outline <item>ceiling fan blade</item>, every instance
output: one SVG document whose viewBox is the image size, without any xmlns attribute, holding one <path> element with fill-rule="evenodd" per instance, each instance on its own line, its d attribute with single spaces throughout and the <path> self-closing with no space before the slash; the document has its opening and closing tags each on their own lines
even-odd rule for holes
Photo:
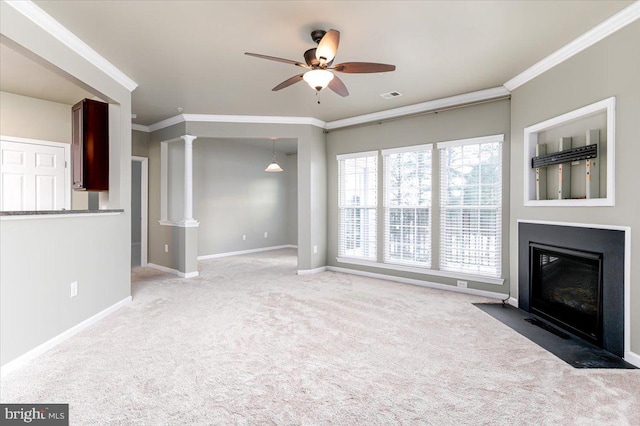
<svg viewBox="0 0 640 426">
<path fill-rule="evenodd" d="M 336 54 L 339 44 L 340 34 L 338 30 L 330 29 L 322 38 L 317 47 L 316 52 L 316 58 L 322 62 L 327 63 L 331 62 L 334 58 Z"/>
<path fill-rule="evenodd" d="M 359 62 L 351 62 L 339 64 L 332 68 L 336 71 L 346 73 L 373 73 L 388 72 L 393 71 L 396 69 L 395 65 L 381 64 L 377 63 Z"/>
<path fill-rule="evenodd" d="M 251 56 L 264 59 L 280 62 L 294 65 L 306 68 L 311 68 L 305 64 L 296 61 L 270 56 L 259 54 L 247 52 L 245 52 L 245 55 Z"/>
<path fill-rule="evenodd" d="M 338 76 L 334 75 L 334 78 L 329 82 L 328 87 L 333 91 L 339 95 L 343 97 L 345 97 L 349 95 L 348 89 L 346 87 L 344 83 Z"/>
<path fill-rule="evenodd" d="M 272 91 L 278 91 L 285 88 L 290 86 L 298 82 L 303 80 L 303 75 L 305 74 L 300 74 L 295 76 L 294 76 L 284 81 L 278 85 L 273 88 Z"/>
</svg>

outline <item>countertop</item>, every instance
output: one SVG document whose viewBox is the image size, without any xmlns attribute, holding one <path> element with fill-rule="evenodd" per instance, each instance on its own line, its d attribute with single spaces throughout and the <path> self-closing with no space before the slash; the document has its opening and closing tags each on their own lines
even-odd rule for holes
<svg viewBox="0 0 640 426">
<path fill-rule="evenodd" d="M 124 212 L 124 209 L 106 209 L 102 210 L 51 210 L 29 211 L 0 211 L 0 216 L 23 216 L 46 215 L 63 215 L 86 214 L 92 214 L 115 213 L 120 213 Z"/>
</svg>

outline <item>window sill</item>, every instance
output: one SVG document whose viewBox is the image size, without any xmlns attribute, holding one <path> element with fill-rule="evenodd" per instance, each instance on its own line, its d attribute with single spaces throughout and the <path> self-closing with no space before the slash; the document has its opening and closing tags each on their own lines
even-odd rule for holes
<svg viewBox="0 0 640 426">
<path fill-rule="evenodd" d="M 470 274 L 436 270 L 431 269 L 407 266 L 393 264 L 381 263 L 362 259 L 338 257 L 336 258 L 337 262 L 342 263 L 365 266 L 389 270 L 415 273 L 419 274 L 467 280 L 475 282 L 496 285 L 504 285 L 504 279 L 500 278 L 495 278 L 479 275 Z"/>
</svg>

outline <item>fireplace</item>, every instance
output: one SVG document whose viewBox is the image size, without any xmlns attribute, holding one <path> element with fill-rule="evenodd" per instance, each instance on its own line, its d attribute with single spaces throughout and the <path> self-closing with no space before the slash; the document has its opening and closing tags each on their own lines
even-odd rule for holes
<svg viewBox="0 0 640 426">
<path fill-rule="evenodd" d="M 621 230 L 520 222 L 518 229 L 519 261 L 518 306 L 531 314 L 619 356 L 624 358 L 624 284 L 625 232 Z"/>
<path fill-rule="evenodd" d="M 599 345 L 602 341 L 602 316 L 601 312 L 602 300 L 602 254 L 562 248 L 534 243 L 530 243 L 530 298 L 530 312 L 561 326 L 569 330 L 583 338 Z"/>
</svg>

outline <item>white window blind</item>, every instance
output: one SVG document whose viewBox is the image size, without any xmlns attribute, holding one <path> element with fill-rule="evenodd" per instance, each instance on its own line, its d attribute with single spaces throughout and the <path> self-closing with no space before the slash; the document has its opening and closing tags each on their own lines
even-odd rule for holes
<svg viewBox="0 0 640 426">
<path fill-rule="evenodd" d="M 338 202 L 339 214 L 339 242 L 338 253 L 339 257 L 355 258 L 376 261 L 377 257 L 377 193 L 378 189 L 377 180 L 377 166 L 378 158 L 377 151 L 364 153 L 338 156 L 339 168 L 339 198 Z"/>
<path fill-rule="evenodd" d="M 385 222 L 384 259 L 385 263 L 403 264 L 431 268 L 431 209 L 432 187 L 432 155 L 431 144 L 407 149 L 383 151 L 384 167 L 384 196 Z"/>
<path fill-rule="evenodd" d="M 441 188 L 440 190 L 441 212 L 440 270 L 469 273 L 500 278 L 501 272 L 502 148 L 503 134 L 492 138 L 479 138 L 477 144 L 472 140 L 465 140 L 463 144 L 449 143 L 439 144 Z"/>
</svg>

